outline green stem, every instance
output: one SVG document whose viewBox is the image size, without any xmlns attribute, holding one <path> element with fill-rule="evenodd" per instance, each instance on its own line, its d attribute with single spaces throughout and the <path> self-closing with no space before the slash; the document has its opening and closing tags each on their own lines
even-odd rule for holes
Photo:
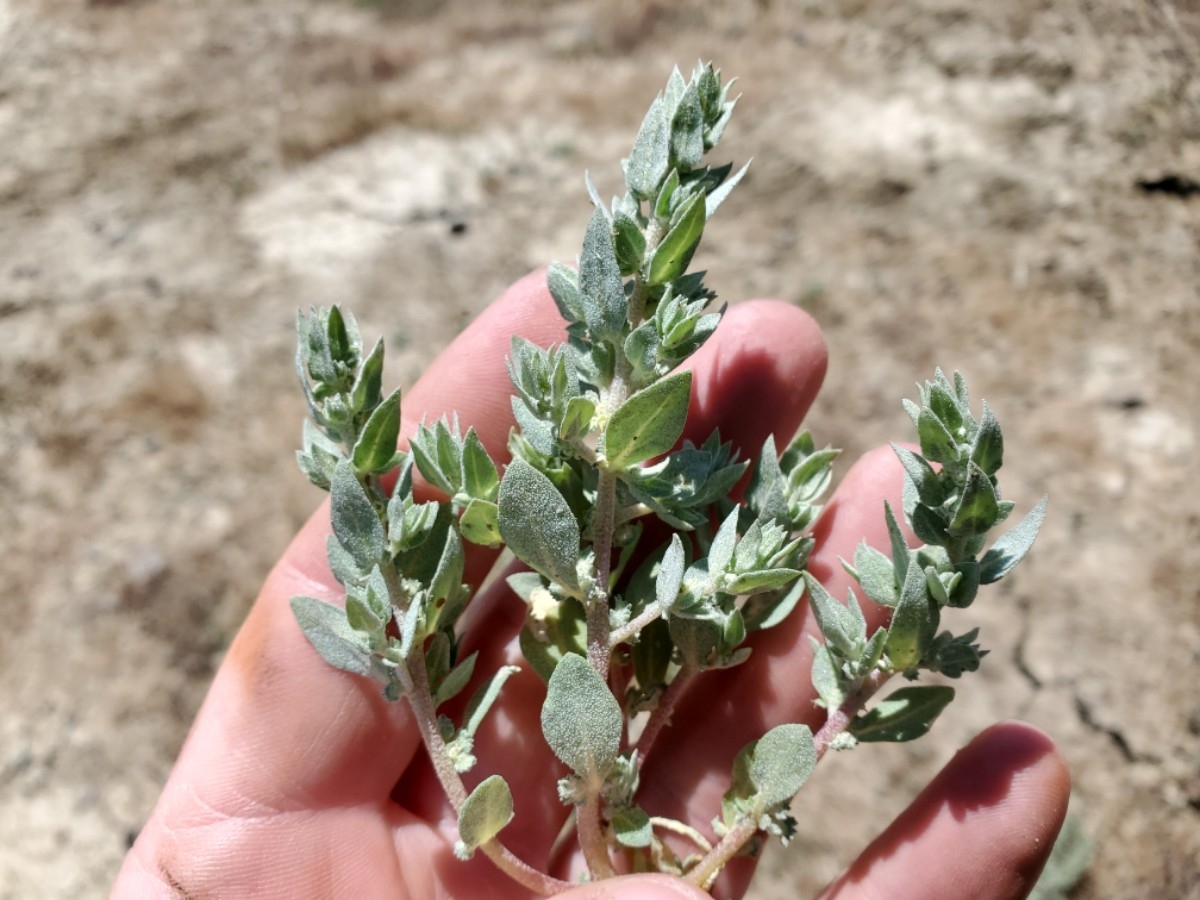
<svg viewBox="0 0 1200 900">
<path fill-rule="evenodd" d="M 719 843 L 709 851 L 695 867 L 687 873 L 687 880 L 704 890 L 709 889 L 722 869 L 758 831 L 756 816 L 743 820 L 725 835 Z"/>
<path fill-rule="evenodd" d="M 844 732 L 864 705 L 890 677 L 890 673 L 876 670 L 866 677 L 855 692 L 835 710 L 830 713 L 826 721 L 814 736 L 814 744 L 818 760 L 823 757 L 836 737 Z M 720 842 L 687 874 L 688 880 L 704 889 L 708 888 L 722 869 L 758 831 L 757 824 L 758 814 L 742 820 L 722 838 Z"/>
<path fill-rule="evenodd" d="M 660 698 L 638 740 L 636 748 L 639 765 L 644 762 L 662 730 L 668 722 L 685 689 L 698 671 L 686 663 L 677 673 Z"/>
<path fill-rule="evenodd" d="M 866 677 L 855 692 L 827 716 L 826 721 L 814 736 L 814 745 L 818 760 L 823 757 L 834 739 L 845 731 L 867 702 L 882 686 L 890 678 L 891 674 L 877 669 Z"/>
<path fill-rule="evenodd" d="M 695 829 L 677 820 L 661 817 L 650 817 L 650 822 L 653 827 L 675 833 L 688 839 L 706 853 L 712 850 L 713 846 L 704 835 Z"/>
<path fill-rule="evenodd" d="M 600 798 L 598 792 L 590 792 L 586 802 L 578 811 L 576 822 L 580 846 L 589 869 L 592 880 L 614 877 L 616 873 L 609 855 L 607 842 L 600 821 Z"/>
<path fill-rule="evenodd" d="M 642 613 L 619 628 L 611 632 L 609 640 L 610 649 L 615 649 L 619 644 L 627 642 L 637 636 L 641 630 L 657 619 L 662 617 L 670 605 L 653 602 Z"/>
<path fill-rule="evenodd" d="M 588 645 L 588 660 L 593 669 L 607 682 L 610 655 L 610 619 L 609 610 L 611 563 L 615 525 L 615 498 L 617 477 L 615 473 L 602 467 L 599 471 L 596 505 L 593 520 L 593 548 L 595 559 L 596 589 L 593 596 L 586 598 Z"/>
</svg>

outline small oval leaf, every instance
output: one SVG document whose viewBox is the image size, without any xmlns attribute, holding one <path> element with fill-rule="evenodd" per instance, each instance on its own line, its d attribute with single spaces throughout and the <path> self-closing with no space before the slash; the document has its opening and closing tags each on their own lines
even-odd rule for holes
<svg viewBox="0 0 1200 900">
<path fill-rule="evenodd" d="M 373 474 L 388 471 L 396 455 L 400 426 L 401 405 L 399 388 L 372 411 L 358 438 L 352 452 L 352 459 L 356 471 L 362 474 Z"/>
<path fill-rule="evenodd" d="M 315 598 L 306 596 L 295 596 L 289 601 L 295 617 L 302 631 L 321 657 L 331 666 L 358 675 L 367 676 L 371 675 L 371 668 L 366 635 L 356 631 L 350 625 L 345 610 Z"/>
<path fill-rule="evenodd" d="M 622 726 L 622 716 L 620 708 L 605 682 L 580 655 L 568 653 L 559 661 L 550 678 L 545 702 L 541 714 L 542 729 L 547 742 L 557 757 L 576 773 L 598 787 L 615 763 L 619 748 Z"/>
<path fill-rule="evenodd" d="M 605 454 L 610 468 L 623 468 L 670 451 L 681 435 L 686 421 L 691 389 L 691 372 L 685 371 L 672 374 L 632 395 L 612 416 L 605 433 Z"/>
<path fill-rule="evenodd" d="M 579 555 L 580 533 L 578 524 L 568 504 L 548 477 L 518 456 L 509 465 L 501 482 L 498 494 L 498 528 L 505 542 L 517 557 L 544 575 L 568 587 L 577 588 L 576 563 Z"/>
<path fill-rule="evenodd" d="M 899 689 L 880 702 L 867 713 L 858 717 L 851 723 L 850 731 L 860 742 L 902 742 L 912 740 L 927 733 L 935 719 L 954 697 L 955 691 L 953 687 L 942 685 L 919 685 Z"/>
<path fill-rule="evenodd" d="M 331 482 L 331 522 L 334 533 L 341 544 L 354 560 L 360 572 L 369 573 L 376 563 L 383 558 L 387 546 L 386 535 L 377 511 L 355 475 L 350 461 L 343 461 L 336 466 Z"/>
<path fill-rule="evenodd" d="M 492 775 L 477 786 L 463 803 L 458 812 L 458 828 L 460 840 L 454 851 L 461 858 L 469 858 L 475 849 L 495 837 L 513 818 L 513 798 L 507 782 L 500 775 Z"/>
<path fill-rule="evenodd" d="M 704 192 L 699 192 L 688 201 L 678 220 L 654 251 L 648 263 L 647 284 L 652 286 L 662 284 L 676 278 L 684 273 L 699 243 L 706 221 Z"/>
<path fill-rule="evenodd" d="M 807 726 L 796 724 L 784 724 L 771 729 L 755 744 L 748 770 L 749 778 L 755 787 L 762 807 L 770 807 L 788 800 L 800 789 L 815 767 L 817 760 L 812 734 Z"/>
</svg>

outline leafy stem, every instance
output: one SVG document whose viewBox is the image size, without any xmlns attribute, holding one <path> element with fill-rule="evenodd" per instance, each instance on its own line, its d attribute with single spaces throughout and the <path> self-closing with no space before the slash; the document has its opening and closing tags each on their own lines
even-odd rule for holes
<svg viewBox="0 0 1200 900">
<path fill-rule="evenodd" d="M 758 824 L 748 819 L 742 821 L 722 837 L 686 875 L 689 881 L 704 890 L 709 889 L 724 866 L 740 852 L 741 848 L 759 832 Z"/>
<path fill-rule="evenodd" d="M 510 461 L 501 472 L 473 428 L 462 434 L 456 416 L 419 429 L 400 452 L 400 392 L 382 393 L 383 341 L 366 354 L 354 317 L 336 307 L 299 314 L 296 365 L 309 407 L 298 464 L 311 481 L 331 494 L 330 570 L 345 589 L 344 606 L 305 596 L 291 599 L 297 622 L 328 664 L 379 683 L 387 700 L 407 699 L 433 769 L 458 819 L 457 856 L 481 851 L 514 880 L 537 894 L 552 895 L 570 886 L 525 864 L 497 840 L 516 812 L 511 788 L 495 773 L 467 790 L 461 775 L 473 769 L 475 732 L 515 666 L 484 675 L 457 723 L 437 711 L 476 680 L 477 653 L 460 658 L 472 587 L 466 584 L 466 544 L 509 551 L 529 569 L 507 579 L 527 610 L 519 642 L 525 660 L 548 685 L 539 723 L 547 745 L 569 772 L 557 784 L 592 879 L 615 876 L 613 850 L 626 850 L 636 866 L 680 873 L 705 889 L 756 834 L 790 839 L 796 828 L 788 806 L 825 752 L 871 741 L 907 741 L 925 734 L 955 693 L 945 684 L 908 685 L 867 706 L 891 675 L 933 672 L 953 680 L 980 666 L 977 628 L 958 635 L 939 630 L 943 610 L 970 606 L 980 587 L 1002 579 L 1028 551 L 1046 514 L 1044 501 L 984 551 L 987 533 L 1014 510 L 995 480 L 1005 450 L 997 420 L 986 403 L 976 418 L 962 376 L 937 372 L 905 407 L 917 430 L 921 452 L 894 446 L 906 476 L 902 507 L 883 506 L 891 554 L 862 543 L 844 566 L 868 600 L 891 611 L 890 622 L 872 632 L 854 591 L 841 603 L 806 568 L 836 449 L 818 449 L 806 430 L 777 452 L 773 434 L 749 462 L 715 431 L 699 445 L 684 439 L 695 371 L 684 364 L 715 332 L 722 317 L 701 271 L 688 271 L 707 222 L 747 170 L 703 162 L 720 138 L 736 104 L 715 68 L 700 63 L 687 81 L 677 69 L 647 112 L 624 168 L 625 192 L 606 206 L 589 180 L 594 207 L 575 268 L 554 262 L 546 286 L 567 325 L 567 341 L 547 349 L 515 336 L 507 365 L 513 386 Z M 824 638 L 813 639 L 811 682 L 828 717 L 815 736 L 805 724 L 783 723 L 745 745 L 734 761 L 713 845 L 691 825 L 657 817 L 636 804 L 644 763 L 698 674 L 733 669 L 748 659 L 750 634 L 779 625 L 804 601 Z M 655 831 L 681 834 L 702 851 L 682 861 Z M 418 503 L 412 488 L 416 472 L 448 500 Z M 909 548 L 902 520 L 924 545 Z"/>
<path fill-rule="evenodd" d="M 662 731 L 669 723 L 674 710 L 686 689 L 698 672 L 691 663 L 685 662 L 660 697 L 656 706 L 652 711 L 637 741 L 636 751 L 639 762 L 644 762 Z"/>
<path fill-rule="evenodd" d="M 821 728 L 817 731 L 813 738 L 815 751 L 818 760 L 823 757 L 836 738 L 848 730 L 851 724 L 870 698 L 874 695 L 891 676 L 891 674 L 877 669 L 862 680 L 857 691 L 829 714 Z"/>
<path fill-rule="evenodd" d="M 456 814 L 460 813 L 469 795 L 454 765 L 440 730 L 423 657 L 418 652 L 408 665 L 400 667 L 402 684 L 415 718 L 425 748 L 445 794 Z M 570 883 L 552 877 L 534 868 L 514 854 L 494 837 L 480 844 L 479 849 L 500 869 L 515 881 L 541 896 L 551 896 L 573 887 Z"/>
<path fill-rule="evenodd" d="M 605 467 L 599 469 L 596 504 L 593 523 L 593 545 L 595 556 L 595 586 L 593 594 L 586 601 L 588 662 L 602 679 L 607 680 L 611 655 L 610 638 L 610 593 L 611 563 L 615 525 L 615 500 L 617 481 L 616 473 Z"/>
<path fill-rule="evenodd" d="M 583 806 L 578 809 L 576 819 L 580 846 L 591 874 L 595 878 L 604 878 L 613 877 L 616 873 L 609 855 L 608 844 L 600 822 L 601 810 L 599 792 L 590 792 Z"/>
</svg>

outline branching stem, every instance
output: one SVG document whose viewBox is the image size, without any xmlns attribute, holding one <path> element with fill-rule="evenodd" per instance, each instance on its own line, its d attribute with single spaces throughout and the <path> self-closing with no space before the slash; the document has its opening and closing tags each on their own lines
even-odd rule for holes
<svg viewBox="0 0 1200 900">
<path fill-rule="evenodd" d="M 845 731 L 863 706 L 890 677 L 890 673 L 875 671 L 865 678 L 857 691 L 827 717 L 826 721 L 814 736 L 814 744 L 818 760 L 824 756 L 834 739 Z M 757 832 L 757 815 L 742 820 L 722 838 L 720 842 L 687 874 L 688 880 L 706 890 L 721 870 Z"/>
<path fill-rule="evenodd" d="M 828 715 L 826 721 L 814 736 L 814 744 L 818 760 L 823 757 L 834 739 L 845 731 L 864 705 L 890 677 L 890 673 L 876 670 L 865 678 L 856 692 Z"/>
<path fill-rule="evenodd" d="M 758 831 L 757 822 L 750 819 L 745 819 L 726 834 L 716 846 L 712 848 L 694 868 L 687 873 L 687 879 L 702 889 L 707 890 L 723 868 Z"/>
<path fill-rule="evenodd" d="M 645 760 L 662 730 L 669 721 L 675 707 L 689 684 L 697 673 L 695 669 L 686 663 L 677 673 L 660 698 L 657 706 L 652 712 L 648 721 L 639 738 L 636 749 L 639 765 Z"/>
<path fill-rule="evenodd" d="M 662 617 L 667 610 L 667 606 L 656 602 L 647 606 L 643 612 L 619 628 L 612 631 L 609 640 L 610 650 L 634 638 L 646 627 L 654 621 Z"/>
<path fill-rule="evenodd" d="M 615 513 L 616 473 L 601 467 L 598 478 L 597 497 L 593 523 L 593 547 L 595 558 L 595 572 L 597 595 L 586 599 L 588 643 L 588 660 L 593 669 L 607 682 L 610 653 L 609 587 L 614 530 Z"/>
<path fill-rule="evenodd" d="M 577 810 L 577 829 L 580 846 L 593 880 L 613 877 L 616 873 L 609 855 L 608 846 L 600 820 L 600 798 L 598 792 L 590 792 L 585 804 Z"/>
<path fill-rule="evenodd" d="M 444 791 L 456 814 L 467 798 L 467 792 L 460 776 L 454 766 L 440 731 L 423 656 L 416 650 L 410 663 L 398 667 L 398 675 L 415 718 L 425 747 Z M 541 896 L 549 896 L 560 893 L 572 887 L 570 883 L 552 877 L 535 869 L 515 855 L 496 839 L 491 839 L 479 848 L 497 867 L 515 881 Z"/>
</svg>

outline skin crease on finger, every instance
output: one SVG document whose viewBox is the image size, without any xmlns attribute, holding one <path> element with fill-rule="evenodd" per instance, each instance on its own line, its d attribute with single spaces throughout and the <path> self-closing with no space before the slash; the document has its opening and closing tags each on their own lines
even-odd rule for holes
<svg viewBox="0 0 1200 900">
<path fill-rule="evenodd" d="M 447 858 L 408 883 L 407 897 L 425 897 L 483 877 L 492 888 L 500 878 L 482 857 L 465 866 L 448 857 L 444 803 L 435 784 L 426 804 L 415 802 L 405 811 L 389 800 L 402 769 L 415 779 L 423 767 L 409 765 L 418 746 L 406 706 L 384 703 L 372 685 L 326 668 L 301 636 L 288 607 L 288 597 L 301 592 L 332 600 L 341 597 L 324 561 L 329 509 L 323 507 L 306 525 L 271 576 L 220 672 L 159 804 L 127 863 L 126 897 L 149 896 L 145 878 L 176 896 L 189 896 L 172 880 L 178 875 L 201 896 L 236 895 L 238 885 L 284 885 L 290 867 L 326 858 L 328 885 L 351 883 L 366 861 L 384 854 L 401 865 L 415 853 L 428 863 Z M 720 422 L 723 437 L 736 439 L 746 455 L 756 454 L 771 421 L 781 442 L 797 427 L 820 383 L 825 364 L 824 347 L 815 324 L 800 311 L 780 303 L 754 302 L 733 307 L 714 341 L 697 356 L 693 406 L 698 440 Z M 544 345 L 562 338 L 562 328 L 544 287 L 544 274 L 536 273 L 519 282 L 458 338 L 405 398 L 405 430 L 458 408 L 499 463 L 511 420 L 502 362 L 514 331 Z M 876 510 L 860 509 L 850 492 L 831 502 L 826 535 L 842 556 L 881 519 Z M 532 768 L 540 780 L 558 764 L 532 739 L 525 750 L 502 745 L 480 767 L 515 779 Z M 595 884 L 567 896 L 700 896 L 676 879 Z M 723 786 L 708 785 L 698 793 L 695 773 L 721 770 L 727 782 L 730 754 L 705 744 L 704 759 L 687 758 L 691 796 L 707 819 Z M 522 848 L 548 846 L 561 820 L 561 809 L 540 819 L 528 791 L 518 788 L 518 810 L 524 809 Z M 276 823 L 284 823 L 292 836 L 270 861 L 233 857 Z M 507 720 L 535 731 L 541 687 L 535 683 Z M 759 654 L 769 660 L 779 653 L 808 658 L 805 643 L 795 631 L 787 646 Z M 353 846 L 319 844 L 337 818 L 337 832 L 358 834 Z M 473 581 L 491 565 L 492 554 L 476 553 L 467 563 Z M 862 481 L 875 506 L 887 489 L 869 478 Z M 499 616 L 501 632 L 512 636 L 520 617 Z M 796 354 L 783 359 L 771 353 L 782 344 Z M 736 736 L 739 746 L 762 732 Z M 505 721 L 503 705 L 490 728 Z M 495 735 L 480 734 L 481 749 Z M 740 862 L 736 868 L 747 877 L 751 869 Z M 487 610 L 480 610 L 481 621 L 490 624 Z"/>
</svg>

